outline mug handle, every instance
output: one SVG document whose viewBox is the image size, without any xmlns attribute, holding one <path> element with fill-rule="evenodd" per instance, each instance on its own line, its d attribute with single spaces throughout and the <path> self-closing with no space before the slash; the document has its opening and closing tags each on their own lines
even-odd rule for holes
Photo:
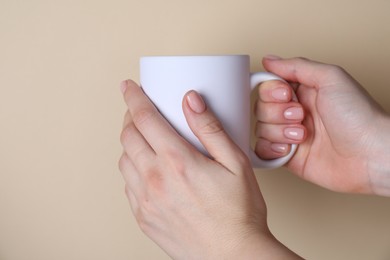
<svg viewBox="0 0 390 260">
<path fill-rule="evenodd" d="M 296 144 L 292 144 L 290 151 L 286 156 L 275 159 L 269 160 L 263 160 L 258 157 L 254 151 L 250 147 L 249 152 L 249 156 L 253 167 L 258 168 L 266 168 L 270 169 L 280 167 L 287 163 L 292 157 L 297 149 L 298 145 Z M 285 80 L 271 73 L 267 72 L 259 72 L 251 74 L 250 79 L 251 91 L 261 83 L 272 80 L 277 80 L 282 81 L 287 83 Z M 294 91 L 293 92 L 293 100 L 298 101 Z"/>
</svg>

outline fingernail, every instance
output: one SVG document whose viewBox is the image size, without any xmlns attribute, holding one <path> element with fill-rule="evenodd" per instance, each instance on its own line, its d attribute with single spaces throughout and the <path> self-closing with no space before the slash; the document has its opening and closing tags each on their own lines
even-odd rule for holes
<svg viewBox="0 0 390 260">
<path fill-rule="evenodd" d="M 285 154 L 287 152 L 288 146 L 287 144 L 272 143 L 271 146 L 271 150 L 277 153 L 281 154 Z"/>
<path fill-rule="evenodd" d="M 268 54 L 270 55 L 266 55 L 264 58 L 264 59 L 271 60 L 279 60 L 282 58 L 276 55 Z"/>
<path fill-rule="evenodd" d="M 127 80 L 123 81 L 122 81 L 120 85 L 120 89 L 122 93 L 123 95 L 125 91 L 126 91 L 127 87 Z"/>
<path fill-rule="evenodd" d="M 278 88 L 274 89 L 271 93 L 272 97 L 280 101 L 288 101 L 288 93 L 286 89 L 284 88 Z"/>
<path fill-rule="evenodd" d="M 194 112 L 199 114 L 200 113 L 204 112 L 206 108 L 206 105 L 201 96 L 195 91 L 191 91 L 187 94 L 186 98 L 188 103 L 190 107 Z"/>
<path fill-rule="evenodd" d="M 303 139 L 304 135 L 304 130 L 300 128 L 286 128 L 284 131 L 284 135 L 289 139 L 295 140 L 299 141 Z"/>
<path fill-rule="evenodd" d="M 284 111 L 284 117 L 289 120 L 302 120 L 304 116 L 303 109 L 300 107 L 290 107 Z"/>
</svg>

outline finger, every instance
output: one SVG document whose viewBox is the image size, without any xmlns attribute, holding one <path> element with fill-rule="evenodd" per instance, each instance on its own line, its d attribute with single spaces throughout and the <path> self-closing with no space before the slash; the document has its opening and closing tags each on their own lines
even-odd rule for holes
<svg viewBox="0 0 390 260">
<path fill-rule="evenodd" d="M 125 101 L 129 109 L 130 114 L 136 127 L 145 139 L 150 145 L 156 153 L 160 152 L 165 153 L 167 148 L 183 146 L 183 140 L 159 112 L 142 90 L 136 83 L 130 80 L 128 80 L 121 84 L 127 86 L 123 88 Z"/>
<path fill-rule="evenodd" d="M 125 181 L 125 192 L 129 202 L 132 212 L 134 216 L 138 216 L 139 212 L 139 205 L 136 194 L 141 194 L 143 185 L 140 180 L 138 171 L 134 166 L 128 157 L 126 153 L 123 153 L 119 161 L 119 168 Z"/>
<path fill-rule="evenodd" d="M 123 128 L 129 124 L 131 120 L 131 116 L 128 110 L 127 110 L 124 116 L 124 118 L 122 128 Z"/>
<path fill-rule="evenodd" d="M 275 80 L 271 81 L 267 81 L 261 84 L 260 85 L 258 89 L 259 93 L 259 99 L 264 102 L 278 102 L 276 103 L 290 102 L 292 98 L 292 90 L 290 86 L 286 83 L 279 80 Z"/>
<path fill-rule="evenodd" d="M 133 215 L 137 217 L 139 213 L 139 204 L 135 195 L 132 189 L 126 184 L 125 187 L 125 192 L 129 202 L 131 210 L 132 210 Z"/>
<path fill-rule="evenodd" d="M 255 147 L 255 151 L 257 155 L 261 158 L 266 160 L 278 158 L 286 155 L 290 152 L 291 146 L 288 144 L 277 143 L 273 143 L 266 139 L 261 138 L 259 139 L 258 139 Z"/>
<path fill-rule="evenodd" d="M 155 159 L 156 155 L 153 149 L 141 134 L 135 126 L 133 122 L 130 122 L 123 130 L 120 138 L 124 151 L 137 170 L 142 173 L 148 169 L 149 165 L 153 163 Z"/>
<path fill-rule="evenodd" d="M 269 124 L 258 122 L 256 126 L 256 136 L 267 140 L 273 143 L 296 144 L 302 143 L 306 138 L 306 129 L 303 125 L 299 124 L 285 125 L 279 124 L 281 125 L 275 124 Z"/>
<path fill-rule="evenodd" d="M 194 91 L 189 91 L 183 99 L 183 110 L 188 124 L 193 132 L 198 138 L 211 156 L 217 161 L 234 172 L 234 169 L 238 168 L 236 163 L 238 159 L 245 159 L 243 153 L 237 145 L 236 145 L 225 131 L 221 123 L 206 105 L 200 95 Z"/>
<path fill-rule="evenodd" d="M 120 158 L 118 165 L 123 178 L 126 184 L 129 188 L 133 190 L 133 192 L 138 193 L 143 185 L 138 171 L 132 162 L 128 157 L 126 153 L 124 152 Z"/>
<path fill-rule="evenodd" d="M 341 69 L 336 66 L 313 61 L 305 58 L 300 58 L 284 59 L 273 56 L 267 56 L 263 58 L 263 65 L 265 69 L 280 76 L 288 81 L 297 82 L 307 85 L 307 86 L 319 88 L 327 84 L 324 84 L 333 80 L 329 78 L 336 74 L 333 73 Z"/>
<path fill-rule="evenodd" d="M 301 104 L 296 102 L 284 103 L 267 103 L 262 101 L 258 101 L 255 108 L 257 110 L 255 111 L 257 120 L 265 123 L 280 124 L 286 124 L 297 123 L 301 122 L 304 118 L 304 111 Z"/>
</svg>

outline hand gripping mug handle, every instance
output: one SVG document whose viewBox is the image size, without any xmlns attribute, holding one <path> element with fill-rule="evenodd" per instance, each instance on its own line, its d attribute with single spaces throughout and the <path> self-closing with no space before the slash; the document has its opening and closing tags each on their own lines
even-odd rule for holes
<svg viewBox="0 0 390 260">
<path fill-rule="evenodd" d="M 258 168 L 266 168 L 270 169 L 280 167 L 287 163 L 292 157 L 297 149 L 297 144 L 292 144 L 290 151 L 286 156 L 275 159 L 269 160 L 263 160 L 258 157 L 254 151 L 250 147 L 249 152 L 249 156 L 253 167 Z M 265 72 L 259 72 L 251 74 L 250 78 L 251 90 L 252 90 L 261 83 L 272 80 L 277 80 L 282 81 L 287 83 L 285 80 L 271 73 Z M 298 101 L 294 91 L 293 92 L 293 100 Z"/>
</svg>

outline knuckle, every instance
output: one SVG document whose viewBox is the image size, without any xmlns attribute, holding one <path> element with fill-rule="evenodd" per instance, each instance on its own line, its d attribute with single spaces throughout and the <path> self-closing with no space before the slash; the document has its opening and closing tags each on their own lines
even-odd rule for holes
<svg viewBox="0 0 390 260">
<path fill-rule="evenodd" d="M 280 115 L 278 112 L 278 108 L 273 104 L 263 103 L 259 103 L 257 107 L 256 108 L 256 119 L 259 121 L 264 122 L 268 122 L 272 123 L 278 121 L 278 119 Z M 276 105 L 279 106 L 279 105 L 280 104 Z"/>
<path fill-rule="evenodd" d="M 142 232 L 146 234 L 149 232 L 150 228 L 150 221 L 147 220 L 150 218 L 150 212 L 151 210 L 149 204 L 148 199 L 142 198 L 144 199 L 140 200 L 137 197 L 137 201 L 141 201 L 139 205 L 133 212 L 135 219 Z M 131 190 L 128 185 L 125 185 L 125 192 L 127 197 L 131 200 L 130 197 L 134 196 Z"/>
<path fill-rule="evenodd" d="M 151 227 L 155 221 L 153 221 L 158 215 L 157 209 L 153 206 L 151 201 L 146 197 L 142 199 L 141 198 L 138 211 L 135 216 L 135 217 L 140 228 L 143 232 L 147 234 L 150 231 Z"/>
<path fill-rule="evenodd" d="M 327 73 L 330 75 L 342 75 L 346 73 L 344 69 L 344 68 L 340 67 L 342 66 L 336 65 L 327 65 Z"/>
<path fill-rule="evenodd" d="M 134 150 L 130 151 L 129 150 L 130 156 L 132 163 L 134 163 L 138 162 L 143 161 L 143 157 L 144 155 L 140 149 L 135 150 L 133 149 Z"/>
<path fill-rule="evenodd" d="M 144 234 L 148 234 L 149 232 L 149 226 L 143 217 L 142 214 L 137 214 L 136 218 L 135 216 L 138 225 L 140 229 Z"/>
<path fill-rule="evenodd" d="M 134 127 L 130 124 L 126 126 L 125 126 L 122 131 L 120 137 L 120 141 L 122 145 L 124 145 L 129 141 L 132 134 L 133 128 Z"/>
<path fill-rule="evenodd" d="M 143 233 L 148 234 L 149 226 L 147 219 L 146 221 L 146 216 L 144 214 L 142 209 L 140 207 L 134 214 L 135 219 L 139 227 Z"/>
<path fill-rule="evenodd" d="M 183 152 L 184 151 L 180 151 L 177 149 L 170 149 L 166 151 L 167 160 L 169 164 L 170 168 L 171 171 L 177 175 L 185 175 L 187 168 L 187 161 L 186 157 Z"/>
<path fill-rule="evenodd" d="M 131 120 L 131 116 L 129 110 L 127 110 L 124 116 L 123 123 L 123 127 L 125 127 Z"/>
<path fill-rule="evenodd" d="M 222 125 L 220 121 L 214 118 L 214 119 L 211 120 L 207 122 L 207 123 L 200 127 L 199 132 L 202 135 L 216 135 L 222 133 L 223 133 L 224 130 Z"/>
<path fill-rule="evenodd" d="M 157 225 L 153 222 L 157 222 L 155 221 L 150 220 L 150 216 L 146 215 L 145 214 L 142 209 L 141 207 L 135 215 L 135 218 L 140 229 L 144 234 L 148 235 L 152 233 L 153 231 L 153 226 Z"/>
<path fill-rule="evenodd" d="M 121 157 L 119 159 L 118 163 L 118 167 L 121 172 L 124 172 L 125 166 L 127 163 L 127 159 L 128 161 L 127 155 L 124 153 L 122 153 Z"/>
<path fill-rule="evenodd" d="M 329 64 L 324 64 L 321 71 L 317 72 L 320 74 L 315 77 L 322 79 L 321 80 L 321 82 L 331 82 L 332 84 L 342 78 L 344 78 L 347 73 L 341 66 Z M 326 84 L 322 84 L 323 87 Z"/>
<path fill-rule="evenodd" d="M 128 198 L 132 197 L 133 195 L 132 189 L 131 191 L 129 184 L 128 186 L 127 182 L 125 185 L 125 193 Z"/>
<path fill-rule="evenodd" d="M 133 121 L 135 125 L 141 125 L 155 117 L 157 113 L 156 110 L 148 107 L 144 108 L 141 108 L 134 112 L 133 117 Z"/>
<path fill-rule="evenodd" d="M 158 170 L 157 170 L 153 167 L 145 171 L 144 175 L 145 177 L 145 182 L 149 190 L 153 191 L 154 193 L 163 194 L 164 186 L 164 175 Z M 147 199 L 143 200 L 147 202 Z"/>
<path fill-rule="evenodd" d="M 268 128 L 267 130 L 267 124 L 261 123 L 262 122 L 257 122 L 255 128 L 255 135 L 258 137 L 262 137 L 266 135 L 267 135 L 268 131 L 267 132 Z"/>
</svg>

